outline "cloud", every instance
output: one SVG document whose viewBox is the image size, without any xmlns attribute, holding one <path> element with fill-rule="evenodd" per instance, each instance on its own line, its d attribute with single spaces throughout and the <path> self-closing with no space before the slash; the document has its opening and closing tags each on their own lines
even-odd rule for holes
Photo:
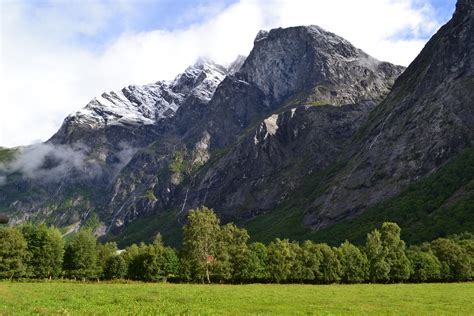
<svg viewBox="0 0 474 316">
<path fill-rule="evenodd" d="M 44 183 L 56 183 L 60 182 L 75 171 L 79 171 L 81 177 L 90 178 L 94 178 L 102 174 L 102 169 L 98 162 L 87 157 L 88 148 L 79 144 L 73 146 L 46 144 L 36 144 L 22 148 L 15 154 L 14 160 L 6 164 L 0 164 L 0 171 L 7 174 L 19 172 L 27 178 L 40 181 Z M 3 175 L 3 185 L 6 179 Z"/>
<path fill-rule="evenodd" d="M 176 17 L 177 21 L 195 21 L 190 25 L 176 29 L 136 31 L 131 25 L 139 18 L 136 7 L 127 1 L 110 1 L 64 2 L 51 0 L 48 5 L 39 8 L 33 7 L 27 1 L 1 2 L 0 85 L 2 92 L 2 104 L 0 112 L 0 146 L 13 146 L 29 144 L 36 139 L 46 140 L 57 130 L 66 115 L 84 106 L 95 96 L 105 91 L 117 90 L 129 84 L 144 84 L 163 79 L 171 79 L 190 64 L 199 56 L 207 56 L 219 62 L 230 62 L 239 54 L 247 55 L 252 47 L 253 40 L 258 30 L 307 24 L 319 25 L 344 37 L 376 58 L 406 65 L 417 55 L 430 35 L 435 31 L 442 21 L 437 21 L 429 3 L 422 0 L 331 0 L 325 1 L 303 0 L 242 0 L 228 6 L 213 7 L 209 1 L 195 12 L 190 11 L 180 17 Z M 96 34 L 108 34 L 101 37 Z"/>
<path fill-rule="evenodd" d="M 120 142 L 118 145 L 119 151 L 115 153 L 115 160 L 113 164 L 113 168 L 115 169 L 115 173 L 118 174 L 119 171 L 128 164 L 139 149 L 135 147 L 131 146 L 125 142 Z"/>
<path fill-rule="evenodd" d="M 72 145 L 58 145 L 50 143 L 37 143 L 26 147 L 22 147 L 17 150 L 13 160 L 6 163 L 0 163 L 0 186 L 6 184 L 8 175 L 15 173 L 20 173 L 26 178 L 44 183 L 58 183 L 68 178 L 75 180 L 90 179 L 97 179 L 104 175 L 110 180 L 115 176 L 128 164 L 135 154 L 140 148 L 133 147 L 125 142 L 119 142 L 116 152 L 111 152 L 107 159 L 107 163 L 108 167 L 105 166 L 104 161 L 100 162 L 96 159 L 96 153 L 87 146 L 80 143 L 76 143 Z"/>
</svg>

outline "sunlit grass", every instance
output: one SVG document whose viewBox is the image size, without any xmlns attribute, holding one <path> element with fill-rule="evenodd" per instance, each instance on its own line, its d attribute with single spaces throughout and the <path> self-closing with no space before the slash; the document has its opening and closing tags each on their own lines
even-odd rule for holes
<svg viewBox="0 0 474 316">
<path fill-rule="evenodd" d="M 268 285 L 261 284 L 245 285 L 207 285 L 132 283 L 94 283 L 64 282 L 22 283 L 0 282 L 0 314 L 115 314 L 213 314 L 345 314 L 408 314 L 412 315 L 457 314 L 468 315 L 474 312 L 474 283 L 432 284 L 356 285 Z"/>
</svg>

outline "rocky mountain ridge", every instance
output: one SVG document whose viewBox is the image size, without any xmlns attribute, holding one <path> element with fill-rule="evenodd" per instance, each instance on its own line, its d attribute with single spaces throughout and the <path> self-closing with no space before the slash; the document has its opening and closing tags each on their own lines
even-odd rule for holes
<svg viewBox="0 0 474 316">
<path fill-rule="evenodd" d="M 394 84 L 393 90 L 381 104 L 373 112 L 358 140 L 349 150 L 345 159 L 349 162 L 332 183 L 329 191 L 313 203 L 314 214 L 307 216 L 307 221 L 316 227 L 329 225 L 342 217 L 353 216 L 367 208 L 395 195 L 408 185 L 434 172 L 449 159 L 474 145 L 474 85 L 474 70 L 472 61 L 474 57 L 474 17 L 472 1 L 459 1 L 452 20 L 440 29 L 427 44 L 420 54 Z"/>
<path fill-rule="evenodd" d="M 320 170 L 336 159 L 343 145 L 355 132 L 360 123 L 370 110 L 389 90 L 390 86 L 403 68 L 374 60 L 344 40 L 315 26 L 271 30 L 265 38 L 257 36 L 254 48 L 238 72 L 225 78 L 219 86 L 210 102 L 200 108 L 198 113 L 182 107 L 173 120 L 175 127 L 154 143 L 153 148 L 136 156 L 116 181 L 110 210 L 112 225 L 118 228 L 144 215 L 148 216 L 170 209 L 176 209 L 178 217 L 185 215 L 187 209 L 205 204 L 217 209 L 229 219 L 236 216 L 249 216 L 269 211 L 297 186 L 302 173 Z M 264 142 L 279 138 L 280 131 L 286 130 L 294 135 L 279 143 L 274 153 L 275 162 L 269 154 Z M 294 155 L 310 156 L 318 160 L 303 167 L 293 165 L 291 153 L 286 147 L 293 146 Z M 169 164 L 176 158 L 179 152 L 181 168 L 169 171 Z M 273 93 L 276 88 L 284 86 L 296 89 L 298 96 L 292 91 Z M 322 140 L 323 131 L 318 137 L 312 134 L 328 129 L 331 140 Z M 288 115 L 300 124 L 290 127 L 285 127 L 291 120 L 279 118 Z M 137 199 L 136 196 L 146 196 L 148 192 L 153 192 L 154 199 Z M 279 175 L 282 166 L 288 166 L 287 175 Z M 341 45 L 326 46 L 327 41 L 337 41 Z M 315 68 L 315 74 L 308 78 L 308 70 Z M 310 148 L 316 150 L 311 155 L 303 152 Z M 276 177 L 281 177 L 285 185 L 275 181 Z M 175 128 L 181 124 L 187 126 L 180 131 Z M 337 49 L 342 50 L 341 55 L 333 52 Z M 345 102 L 360 102 L 351 106 Z M 296 146 L 296 140 L 301 138 L 301 143 Z M 265 82 L 272 82 L 273 86 L 267 86 Z M 338 76 L 345 71 L 346 76 Z"/>
</svg>

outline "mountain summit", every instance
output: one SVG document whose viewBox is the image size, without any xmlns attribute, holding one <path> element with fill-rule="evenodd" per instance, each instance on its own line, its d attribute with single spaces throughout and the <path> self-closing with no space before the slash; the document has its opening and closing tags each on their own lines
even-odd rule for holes
<svg viewBox="0 0 474 316">
<path fill-rule="evenodd" d="M 324 85 L 329 89 L 333 87 L 338 89 L 328 93 L 321 93 L 315 97 L 334 100 L 337 105 L 356 103 L 362 100 L 379 97 L 390 88 L 394 77 L 399 74 L 402 68 L 379 62 L 351 44 L 346 40 L 317 26 L 302 26 L 283 29 L 274 29 L 268 32 L 261 30 L 255 40 L 253 49 L 240 72 L 248 82 L 255 84 L 263 92 L 278 102 L 296 93 L 313 89 L 317 84 Z"/>
</svg>

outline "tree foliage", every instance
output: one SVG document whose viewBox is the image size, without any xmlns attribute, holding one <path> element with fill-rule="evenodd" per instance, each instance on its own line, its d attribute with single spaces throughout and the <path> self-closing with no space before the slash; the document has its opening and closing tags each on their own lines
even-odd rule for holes
<svg viewBox="0 0 474 316">
<path fill-rule="evenodd" d="M 433 253 L 430 249 L 425 251 L 418 247 L 413 247 L 407 251 L 407 256 L 411 264 L 411 280 L 415 282 L 430 282 L 439 280 L 441 275 L 441 265 L 437 257 Z"/>
<path fill-rule="evenodd" d="M 292 248 L 288 239 L 282 240 L 278 238 L 268 245 L 268 270 L 270 278 L 273 282 L 280 283 L 286 281 L 291 276 L 292 270 L 293 258 L 294 252 L 293 254 Z"/>
<path fill-rule="evenodd" d="M 464 249 L 453 240 L 442 238 L 438 238 L 431 243 L 431 249 L 440 262 L 441 266 L 441 278 L 446 281 L 463 281 L 471 279 L 471 260 L 473 260 Z"/>
<path fill-rule="evenodd" d="M 28 268 L 28 276 L 35 278 L 56 278 L 60 276 L 62 271 L 63 258 L 64 254 L 64 242 L 59 231 L 55 228 L 47 228 L 44 224 L 38 225 L 26 224 L 20 229 L 26 241 L 29 255 Z"/>
<path fill-rule="evenodd" d="M 364 247 L 360 248 L 346 241 L 336 248 L 323 243 L 317 243 L 308 240 L 301 243 L 277 238 L 266 245 L 259 242 L 249 243 L 250 236 L 246 230 L 231 223 L 222 225 L 213 210 L 204 207 L 189 211 L 188 221 L 184 228 L 183 248 L 178 252 L 170 247 L 165 247 L 159 233 L 152 243 L 134 244 L 121 251 L 114 242 L 98 243 L 90 229 L 83 229 L 73 235 L 65 246 L 58 230 L 44 225 L 25 224 L 19 228 L 0 228 L 0 279 L 33 278 L 55 278 L 61 276 L 73 279 L 129 279 L 150 282 L 207 282 L 230 283 L 269 282 L 282 283 L 351 283 L 374 282 L 382 283 L 410 281 L 414 282 L 465 281 L 473 279 L 474 254 L 474 236 L 468 233 L 441 238 L 407 249 L 400 237 L 401 229 L 397 224 L 388 222 L 369 233 Z"/>
<path fill-rule="evenodd" d="M 364 282 L 367 278 L 369 271 L 369 265 L 367 257 L 359 248 L 353 245 L 346 240 L 337 250 L 338 257 L 341 264 L 341 280 L 346 283 L 359 283 Z"/>
<path fill-rule="evenodd" d="M 386 260 L 386 250 L 383 246 L 380 232 L 376 229 L 368 234 L 365 249 L 367 255 L 369 266 L 369 280 L 372 282 L 385 282 L 389 281 L 390 266 Z"/>
<path fill-rule="evenodd" d="M 0 231 L 0 278 L 7 279 L 14 279 L 26 276 L 27 270 L 27 263 L 29 258 L 27 244 L 26 240 L 18 229 L 14 228 L 2 228 Z"/>
<path fill-rule="evenodd" d="M 72 239 L 66 247 L 64 257 L 64 264 L 63 266 L 65 275 L 70 278 L 79 279 L 83 280 L 97 278 L 100 270 L 97 264 L 97 241 L 96 239 L 90 230 L 81 230 L 74 235 Z"/>
<path fill-rule="evenodd" d="M 325 283 L 325 284 L 337 282 L 340 280 L 341 270 L 341 265 L 337 255 L 336 250 L 332 248 L 326 244 L 317 244 L 316 249 L 321 253 L 320 272 L 319 277 L 317 280 L 321 283 Z"/>
<path fill-rule="evenodd" d="M 184 227 L 183 232 L 183 244 L 185 260 L 189 261 L 191 278 L 195 281 L 200 282 L 211 282 L 211 265 L 214 265 L 214 259 L 217 253 L 217 249 L 220 232 L 219 220 L 213 210 L 204 207 L 189 211 L 188 222 Z"/>
<path fill-rule="evenodd" d="M 126 277 L 128 271 L 126 262 L 123 256 L 119 255 L 115 255 L 106 259 L 104 266 L 103 273 L 103 278 L 107 280 L 122 279 Z"/>
<path fill-rule="evenodd" d="M 381 237 L 382 245 L 385 250 L 385 260 L 389 267 L 389 279 L 393 282 L 399 282 L 407 280 L 410 276 L 410 263 L 405 253 L 405 242 L 400 239 L 400 235 L 401 229 L 396 223 L 386 222 L 382 224 L 381 233 Z"/>
<path fill-rule="evenodd" d="M 268 255 L 267 247 L 263 243 L 257 242 L 253 242 L 248 248 L 242 261 L 238 276 L 241 282 L 264 282 L 268 280 L 269 276 L 267 267 Z"/>
</svg>

